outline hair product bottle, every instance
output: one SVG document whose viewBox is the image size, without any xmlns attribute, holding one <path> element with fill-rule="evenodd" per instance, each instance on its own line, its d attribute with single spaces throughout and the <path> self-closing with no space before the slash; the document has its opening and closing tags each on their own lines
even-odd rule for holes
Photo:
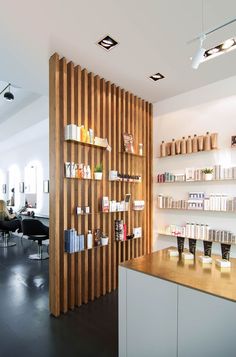
<svg viewBox="0 0 236 357">
<path fill-rule="evenodd" d="M 186 147 L 187 147 L 187 152 L 188 154 L 192 153 L 192 141 L 191 136 L 188 136 Z"/>
<path fill-rule="evenodd" d="M 186 140 L 184 136 L 181 141 L 181 154 L 186 154 Z"/>
<path fill-rule="evenodd" d="M 198 152 L 198 143 L 197 136 L 195 133 L 194 136 L 192 140 L 192 152 L 194 153 Z"/>
<path fill-rule="evenodd" d="M 197 138 L 198 142 L 198 151 L 203 151 L 204 147 L 203 143 L 204 141 L 204 136 L 200 135 L 202 136 L 198 136 Z"/>
<path fill-rule="evenodd" d="M 181 140 L 176 140 L 175 144 L 176 146 L 176 153 L 178 156 L 181 152 Z"/>
<path fill-rule="evenodd" d="M 166 143 L 166 155 L 169 156 L 171 155 L 171 142 L 167 142 L 169 143 Z"/>
<path fill-rule="evenodd" d="M 211 149 L 211 140 L 209 132 L 208 131 L 204 137 L 204 151 L 210 151 Z"/>
<path fill-rule="evenodd" d="M 160 146 L 160 155 L 161 157 L 165 157 L 166 155 L 166 148 L 165 143 L 163 140 Z"/>
<path fill-rule="evenodd" d="M 171 146 L 171 154 L 172 156 L 176 155 L 176 152 L 175 139 L 172 139 Z"/>
<path fill-rule="evenodd" d="M 212 133 L 210 137 L 211 141 L 211 149 L 217 149 L 218 147 L 218 133 Z"/>
</svg>

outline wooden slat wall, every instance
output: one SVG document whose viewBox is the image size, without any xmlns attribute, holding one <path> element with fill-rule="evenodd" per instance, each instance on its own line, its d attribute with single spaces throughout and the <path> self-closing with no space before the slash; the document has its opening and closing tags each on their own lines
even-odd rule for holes
<svg viewBox="0 0 236 357">
<path fill-rule="evenodd" d="M 151 252 L 152 232 L 152 105 L 136 96 L 88 71 L 54 54 L 50 59 L 50 311 L 55 316 L 59 316 L 61 312 L 66 312 L 116 289 L 118 285 L 118 264 L 122 262 Z M 75 228 L 78 232 L 86 235 L 90 228 L 93 232 L 98 227 L 109 236 L 109 245 L 104 247 L 98 247 L 78 253 L 68 254 L 64 252 L 64 229 Z M 107 137 L 112 149 L 111 153 L 101 149 L 64 141 L 64 129 L 66 125 L 72 123 L 94 129 L 95 136 Z M 71 180 L 64 177 L 64 161 L 82 162 L 92 168 L 101 161 L 103 165 L 103 181 Z M 131 193 L 131 199 L 145 199 L 145 210 L 141 212 L 133 211 L 122 213 L 112 213 L 104 214 L 100 213 L 100 204 L 102 196 L 107 196 L 111 199 L 122 200 L 126 193 Z M 130 241 L 118 242 L 114 241 L 114 222 L 115 218 L 124 220 L 130 234 L 134 227 L 142 226 L 143 233 L 142 238 Z M 135 151 L 138 152 L 138 144 L 143 143 L 144 158 L 124 154 L 122 135 L 124 131 L 133 134 L 135 142 Z M 124 173 L 142 175 L 142 183 L 108 182 L 108 172 L 113 169 Z M 92 215 L 82 216 L 76 216 L 76 209 L 78 205 L 90 205 Z"/>
</svg>

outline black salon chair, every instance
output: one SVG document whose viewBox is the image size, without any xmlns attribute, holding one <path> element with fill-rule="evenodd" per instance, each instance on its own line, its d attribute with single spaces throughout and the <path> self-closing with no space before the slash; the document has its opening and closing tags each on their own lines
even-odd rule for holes
<svg viewBox="0 0 236 357">
<path fill-rule="evenodd" d="M 5 222 L 5 221 L 0 220 L 0 234 L 2 238 L 2 241 L 0 243 L 0 248 L 5 248 L 12 247 L 16 245 L 16 243 L 14 242 L 9 241 L 10 237 L 10 230 L 7 226 Z"/>
<path fill-rule="evenodd" d="M 23 235 L 24 235 L 28 236 L 28 239 L 39 242 L 38 243 L 38 253 L 36 254 L 29 255 L 29 259 L 36 260 L 44 260 L 49 258 L 49 257 L 48 253 L 42 251 L 42 242 L 45 240 L 49 239 L 49 228 L 46 226 L 40 221 L 36 219 L 23 219 L 22 222 L 22 227 Z"/>
</svg>

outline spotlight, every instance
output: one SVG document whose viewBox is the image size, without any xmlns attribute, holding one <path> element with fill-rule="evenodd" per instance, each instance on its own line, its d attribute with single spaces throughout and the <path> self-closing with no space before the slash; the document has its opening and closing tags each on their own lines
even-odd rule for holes
<svg viewBox="0 0 236 357">
<path fill-rule="evenodd" d="M 118 45 L 118 42 L 112 38 L 108 35 L 106 36 L 97 43 L 100 46 L 104 49 L 108 51 Z"/>
<path fill-rule="evenodd" d="M 5 92 L 4 97 L 5 99 L 9 101 L 14 100 L 14 95 L 9 91 L 10 92 Z"/>
<path fill-rule="evenodd" d="M 202 35 L 200 39 L 200 46 L 198 50 L 194 56 L 193 55 L 192 62 L 192 68 L 194 69 L 198 69 L 199 66 L 202 61 L 203 61 L 205 52 L 206 50 L 202 47 L 203 43 L 204 39 L 205 41 L 206 36 L 204 35 Z"/>
<path fill-rule="evenodd" d="M 235 43 L 234 39 L 229 39 L 225 41 L 222 45 L 222 50 L 224 50 L 228 49 L 234 45 Z"/>
<path fill-rule="evenodd" d="M 158 73 L 155 74 L 150 76 L 149 79 L 154 80 L 152 81 L 157 81 L 161 79 L 164 79 L 165 78 L 163 74 L 162 76 L 162 74 L 158 72 Z"/>
<path fill-rule="evenodd" d="M 4 94 L 4 98 L 9 101 L 10 101 L 14 100 L 14 96 L 12 92 L 11 94 L 10 87 L 11 84 L 10 83 L 0 92 L 0 96 L 3 92 L 5 92 Z M 9 88 L 9 89 L 7 92 L 6 90 Z"/>
</svg>

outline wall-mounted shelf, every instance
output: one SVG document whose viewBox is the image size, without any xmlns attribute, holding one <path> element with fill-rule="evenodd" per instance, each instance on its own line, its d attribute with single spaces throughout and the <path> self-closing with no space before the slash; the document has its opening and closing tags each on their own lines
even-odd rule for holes
<svg viewBox="0 0 236 357">
<path fill-rule="evenodd" d="M 175 208 L 160 208 L 158 207 L 159 210 L 164 210 L 181 211 L 185 211 L 192 212 L 190 211 L 196 212 L 213 213 L 221 213 L 236 214 L 236 211 L 227 211 L 211 210 L 194 209 Z"/>
<path fill-rule="evenodd" d="M 217 243 L 222 244 L 220 243 L 227 244 L 231 244 L 235 245 L 236 243 L 236 242 L 228 242 L 224 241 L 212 240 L 206 240 L 204 241 L 214 242 L 212 243 Z M 165 233 L 159 232 L 158 231 L 158 235 L 160 235 L 168 237 L 175 238 L 177 239 L 177 236 Z M 203 243 L 203 240 L 201 239 L 197 239 L 197 241 L 202 241 Z M 186 239 L 190 239 L 192 238 L 182 237 Z"/>
<path fill-rule="evenodd" d="M 133 238 L 124 240 L 118 240 L 114 239 L 114 241 L 118 243 L 121 242 L 122 243 L 131 241 L 139 239 L 142 239 L 142 237 L 135 237 L 137 238 Z"/>
<path fill-rule="evenodd" d="M 141 181 L 131 181 L 127 180 L 129 181 L 125 180 L 109 180 L 109 182 L 114 182 L 118 183 L 117 182 L 126 183 L 139 184 L 143 182 Z"/>
<path fill-rule="evenodd" d="M 121 154 L 129 155 L 141 158 L 145 158 L 145 156 L 143 155 L 141 155 L 134 153 L 123 151 L 119 152 Z"/>
<path fill-rule="evenodd" d="M 90 143 L 80 141 L 74 140 L 68 139 L 70 140 L 65 140 L 65 142 L 70 143 L 74 143 L 85 146 L 97 148 L 101 149 L 106 150 L 107 148 L 103 146 Z"/>
<path fill-rule="evenodd" d="M 217 180 L 213 179 L 215 180 L 202 180 L 186 181 L 170 181 L 160 182 L 156 182 L 156 183 L 161 185 L 162 184 L 190 184 L 195 183 L 193 184 L 198 183 L 215 183 L 230 182 L 235 181 L 236 183 L 236 179 L 221 179 Z"/>
<path fill-rule="evenodd" d="M 212 150 L 204 151 L 200 151 L 192 153 L 181 154 L 175 155 L 162 156 L 158 156 L 155 158 L 160 159 L 173 158 L 185 156 L 194 155 L 202 154 L 211 153 L 217 151 L 219 151 L 219 149 L 210 149 Z"/>
<path fill-rule="evenodd" d="M 85 178 L 71 177 L 64 177 L 64 178 L 69 180 L 73 179 L 71 180 L 86 181 L 91 181 L 102 182 L 103 180 L 104 179 L 100 180 L 97 180 L 93 178 L 88 179 L 90 178 Z"/>
<path fill-rule="evenodd" d="M 73 252 L 69 253 L 71 252 L 66 252 L 66 251 L 64 252 L 71 255 L 72 254 L 76 254 L 85 252 L 89 251 L 88 252 L 93 250 L 94 249 L 106 247 L 110 246 L 110 243 L 106 245 L 98 245 L 94 246 L 91 248 L 90 249 L 86 248 L 80 251 Z"/>
</svg>

